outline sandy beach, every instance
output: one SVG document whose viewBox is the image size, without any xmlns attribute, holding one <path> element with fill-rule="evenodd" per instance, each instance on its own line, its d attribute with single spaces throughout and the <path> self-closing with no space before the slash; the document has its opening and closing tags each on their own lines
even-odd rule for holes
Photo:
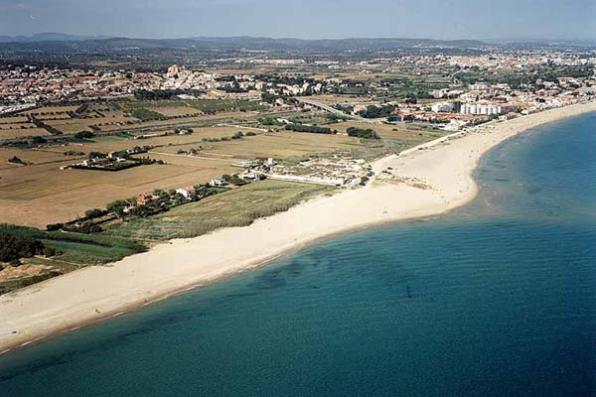
<svg viewBox="0 0 596 397">
<path fill-rule="evenodd" d="M 279 214 L 256 221 L 251 226 L 221 229 L 210 234 L 191 239 L 182 239 L 159 245 L 147 252 L 129 257 L 108 266 L 88 267 L 0 297 L 0 353 L 43 338 L 132 310 L 186 289 L 200 286 L 231 274 L 261 265 L 271 259 L 333 234 L 395 221 L 440 214 L 466 204 L 477 195 L 477 187 L 472 175 L 482 155 L 506 139 L 535 126 L 584 113 L 596 111 L 596 102 L 555 109 L 481 127 L 475 131 L 434 143 L 400 156 L 389 156 L 374 163 L 376 178 L 365 188 L 345 191 L 329 197 L 319 197 Z"/>
</svg>

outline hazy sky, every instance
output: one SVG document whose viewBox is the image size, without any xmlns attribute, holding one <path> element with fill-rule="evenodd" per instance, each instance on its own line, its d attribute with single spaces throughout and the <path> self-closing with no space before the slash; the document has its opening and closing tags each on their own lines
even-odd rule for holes
<svg viewBox="0 0 596 397">
<path fill-rule="evenodd" d="M 596 39 L 596 0 L 327 0 L 0 0 L 0 34 L 11 35 L 45 32 L 56 32 L 76 34 L 145 37 L 235 36 L 243 35 L 277 37 L 322 38 L 373 37 L 480 38 L 581 38 Z"/>
</svg>

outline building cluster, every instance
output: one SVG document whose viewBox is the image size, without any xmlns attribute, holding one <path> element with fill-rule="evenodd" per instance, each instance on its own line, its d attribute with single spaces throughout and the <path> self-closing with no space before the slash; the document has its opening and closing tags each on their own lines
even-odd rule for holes
<svg viewBox="0 0 596 397">
<path fill-rule="evenodd" d="M 388 121 L 419 121 L 442 124 L 445 129 L 456 130 L 470 124 L 474 124 L 494 118 L 510 118 L 518 115 L 534 113 L 543 110 L 596 99 L 596 76 L 589 77 L 560 77 L 547 80 L 538 78 L 530 83 L 521 84 L 514 89 L 506 82 L 493 83 L 481 81 L 466 85 L 459 84 L 457 88 L 448 88 L 429 91 L 430 96 L 441 100 L 435 101 L 425 101 L 407 100 L 396 102 L 389 102 L 382 104 L 364 104 L 347 107 L 338 104 L 337 108 L 349 114 L 354 115 L 362 114 L 371 106 L 381 109 L 388 108 L 392 109 Z M 372 114 L 381 113 L 367 111 Z"/>
<path fill-rule="evenodd" d="M 251 74 L 225 75 L 191 70 L 183 66 L 173 65 L 164 72 L 138 72 L 122 70 L 116 71 L 46 68 L 39 68 L 34 66 L 12 67 L 0 70 L 0 104 L 6 104 L 0 108 L 0 114 L 23 110 L 18 106 L 28 106 L 44 101 L 55 102 L 69 100 L 113 99 L 130 96 L 139 91 L 156 91 L 179 90 L 181 99 L 259 99 L 263 90 L 273 95 L 292 96 L 323 93 L 324 87 L 320 82 L 280 83 L 261 81 Z"/>
<path fill-rule="evenodd" d="M 74 69 L 40 68 L 33 66 L 0 69 L 0 102 L 11 104 L 31 104 L 46 100 L 81 99 L 87 99 L 103 97 L 115 97 L 129 95 L 133 92 L 137 83 L 133 80 L 133 74 L 122 71 L 89 71 Z"/>
<path fill-rule="evenodd" d="M 503 69 L 504 68 L 526 68 L 543 65 L 568 66 L 573 66 L 596 65 L 596 55 L 587 56 L 580 54 L 568 52 L 538 51 L 507 51 L 509 52 L 484 54 L 473 56 L 446 56 L 441 60 L 449 65 L 464 68 L 478 68 L 482 69 L 493 68 Z"/>
<path fill-rule="evenodd" d="M 557 107 L 593 99 L 596 95 L 596 78 L 580 78 L 562 77 L 551 81 L 546 81 L 538 79 L 532 84 L 524 84 L 516 89 L 511 88 L 509 84 L 503 83 L 493 84 L 482 82 L 469 85 L 467 91 L 459 95 L 457 99 L 433 103 L 430 107 L 431 111 L 437 113 L 458 113 L 464 115 L 487 116 L 494 116 L 505 115 L 509 113 L 519 113 L 526 114 L 550 108 Z"/>
<path fill-rule="evenodd" d="M 154 147 L 147 145 L 145 146 L 135 146 L 121 151 L 105 153 L 97 152 L 93 152 L 89 154 L 88 158 L 78 163 L 61 167 L 61 169 L 82 169 L 108 171 L 118 171 L 142 165 L 156 164 L 164 164 L 164 161 L 148 158 L 144 158 L 132 157 L 132 156 L 146 153 Z"/>
<path fill-rule="evenodd" d="M 68 100 L 88 100 L 102 98 L 107 99 L 131 96 L 137 91 L 144 90 L 148 91 L 169 90 L 195 91 L 208 98 L 218 97 L 227 98 L 252 98 L 260 96 L 260 87 L 251 76 L 240 76 L 231 81 L 223 80 L 216 74 L 194 71 L 174 65 L 165 72 L 134 72 L 122 70 L 117 71 L 47 68 L 40 68 L 33 66 L 11 67 L 0 70 L 0 103 L 9 106 L 34 104 L 44 101 L 54 102 Z M 0 112 L 11 112 L 17 110 L 0 108 Z"/>
<path fill-rule="evenodd" d="M 261 178 L 265 177 L 268 179 L 342 187 L 343 188 L 351 188 L 365 184 L 373 175 L 371 166 L 361 159 L 356 159 L 339 155 L 335 155 L 331 158 L 311 158 L 301 161 L 296 164 L 282 163 L 278 163 L 271 159 L 258 161 L 248 166 L 245 172 L 245 176 Z"/>
</svg>

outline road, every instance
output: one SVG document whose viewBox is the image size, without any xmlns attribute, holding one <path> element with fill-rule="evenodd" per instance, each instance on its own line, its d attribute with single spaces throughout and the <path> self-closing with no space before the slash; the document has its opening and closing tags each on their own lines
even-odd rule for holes
<svg viewBox="0 0 596 397">
<path fill-rule="evenodd" d="M 337 115 L 349 119 L 370 123 L 379 123 L 379 120 L 375 119 L 369 119 L 354 115 L 348 114 L 330 106 L 320 102 L 309 99 L 307 99 L 296 97 L 295 99 L 302 103 L 310 105 Z"/>
</svg>

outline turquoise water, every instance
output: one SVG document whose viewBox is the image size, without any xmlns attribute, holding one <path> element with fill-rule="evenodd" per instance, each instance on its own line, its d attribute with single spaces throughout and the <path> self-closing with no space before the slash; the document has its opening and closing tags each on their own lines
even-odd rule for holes
<svg viewBox="0 0 596 397">
<path fill-rule="evenodd" d="M 0 357 L 0 396 L 489 396 L 595 396 L 596 391 L 596 113 L 545 126 L 502 144 L 485 157 L 477 174 L 482 190 L 475 202 L 446 216 L 389 226 L 330 239 L 263 268 L 159 303 L 144 310 Z"/>
</svg>

